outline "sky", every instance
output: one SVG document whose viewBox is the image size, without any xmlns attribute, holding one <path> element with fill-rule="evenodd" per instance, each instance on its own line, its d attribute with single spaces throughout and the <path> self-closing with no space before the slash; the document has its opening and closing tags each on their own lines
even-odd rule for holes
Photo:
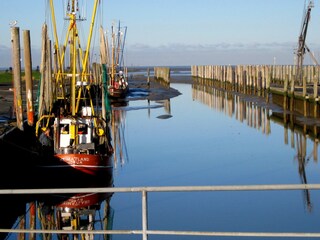
<svg viewBox="0 0 320 240">
<path fill-rule="evenodd" d="M 124 57 L 126 66 L 176 66 L 197 65 L 282 64 L 294 64 L 295 53 L 304 17 L 304 11 L 310 0 L 101 0 L 103 4 L 103 24 L 106 29 L 110 29 L 113 22 L 120 21 L 122 26 L 127 27 Z M 33 67 L 40 65 L 41 39 L 41 29 L 48 16 L 47 0 L 34 0 L 30 1 L 18 0 L 1 0 L 0 29 L 0 67 L 6 68 L 12 65 L 11 27 L 10 23 L 16 21 L 20 31 L 20 39 L 22 39 L 22 30 L 30 30 Z M 320 0 L 314 0 L 314 6 L 311 11 L 311 15 L 306 40 L 307 45 L 317 59 L 320 58 Z M 305 54 L 305 64 L 313 64 L 310 55 Z M 54 2 L 60 5 L 67 0 L 55 0 Z M 57 7 L 55 13 L 61 12 L 62 7 Z M 81 2 L 92 2 L 94 0 L 78 0 Z"/>
</svg>

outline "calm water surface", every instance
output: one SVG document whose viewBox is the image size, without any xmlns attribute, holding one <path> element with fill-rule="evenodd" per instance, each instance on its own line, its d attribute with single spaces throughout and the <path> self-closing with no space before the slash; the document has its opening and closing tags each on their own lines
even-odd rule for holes
<svg viewBox="0 0 320 240">
<path fill-rule="evenodd" d="M 272 120 L 272 111 L 260 106 L 266 104 L 245 102 L 241 96 L 232 96 L 216 90 L 210 94 L 196 88 L 191 84 L 174 83 L 171 87 L 179 90 L 182 94 L 177 97 L 158 102 L 138 101 L 130 101 L 128 106 L 114 108 L 114 112 L 118 117 L 118 135 L 114 139 L 116 148 L 114 174 L 114 187 L 167 186 L 247 185 L 265 184 L 286 184 L 319 183 L 320 171 L 317 158 L 318 150 L 314 141 L 299 132 L 291 131 Z M 320 196 L 319 191 L 289 190 L 291 191 L 264 191 L 208 192 L 148 193 L 148 228 L 151 230 L 257 232 L 320 232 Z M 115 193 L 110 200 L 109 227 L 116 230 L 142 230 L 141 203 L 141 193 Z M 150 235 L 148 239 L 207 239 L 210 237 L 197 237 Z M 111 239 L 142 239 L 141 235 L 113 235 Z M 103 215 L 104 202 L 98 215 Z M 9 239 L 15 239 L 16 235 L 10 235 Z M 260 239 L 281 239 L 279 238 L 256 238 Z M 242 237 L 238 239 L 256 239 Z M 101 235 L 95 239 L 103 239 Z"/>
<path fill-rule="evenodd" d="M 244 101 L 241 96 L 228 96 L 222 92 L 215 91 L 211 95 L 198 90 L 190 84 L 171 84 L 171 87 L 178 89 L 183 95 L 170 99 L 169 111 L 164 108 L 144 109 L 149 103 L 145 101 L 130 102 L 130 107 L 135 107 L 139 110 L 126 111 L 125 118 L 124 137 L 126 141 L 127 155 L 122 164 L 116 167 L 114 179 L 116 187 L 139 186 L 183 186 L 228 185 L 285 184 L 319 183 L 319 164 L 317 158 L 318 150 L 314 145 L 315 143 L 303 134 L 285 129 L 282 125 L 271 121 L 272 111 Z M 181 192 L 177 193 L 149 193 L 149 229 L 160 230 L 226 231 L 263 232 L 318 232 L 320 228 L 320 198 L 319 191 L 289 190 L 291 191 L 260 191 L 200 193 Z M 115 213 L 113 225 L 115 229 L 141 229 L 141 198 L 139 194 L 129 197 L 121 194 L 113 195 L 112 203 Z M 194 239 L 194 237 L 168 237 L 151 235 L 149 239 Z M 162 119 L 158 116 L 170 114 L 171 118 Z M 127 238 L 115 235 L 115 239 L 125 239 Z M 160 104 L 152 102 L 150 105 Z"/>
</svg>

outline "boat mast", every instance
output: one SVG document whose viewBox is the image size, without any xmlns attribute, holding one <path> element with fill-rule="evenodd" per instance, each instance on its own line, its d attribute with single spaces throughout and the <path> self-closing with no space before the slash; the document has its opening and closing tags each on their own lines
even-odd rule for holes
<svg viewBox="0 0 320 240">
<path fill-rule="evenodd" d="M 71 104 L 71 108 L 72 116 L 74 116 L 76 112 L 75 111 L 75 97 L 76 75 L 76 58 L 77 60 L 76 51 L 76 42 L 75 44 L 76 38 L 76 18 L 75 5 L 75 1 L 73 0 L 72 3 L 70 17 L 71 23 L 73 27 L 72 28 L 72 37 L 70 49 L 71 49 L 70 54 L 72 54 L 71 61 L 72 68 L 71 91 L 71 98 L 70 102 Z"/>
<path fill-rule="evenodd" d="M 125 65 L 122 63 L 124 62 L 123 57 L 124 51 L 125 41 L 127 28 L 125 25 L 124 30 L 122 42 L 121 53 L 119 63 L 120 67 Z"/>
<path fill-rule="evenodd" d="M 112 50 L 111 55 L 111 85 L 115 84 L 114 83 L 115 77 L 115 38 L 114 27 L 112 24 L 111 29 L 111 49 L 112 47 L 111 52 Z"/>
<path fill-rule="evenodd" d="M 116 57 L 116 67 L 118 67 L 120 63 L 119 61 L 120 59 L 121 43 L 121 37 L 120 24 L 120 20 L 118 23 L 117 37 L 117 41 L 116 54 L 117 54 Z"/>
<path fill-rule="evenodd" d="M 57 69 L 55 73 L 55 83 L 58 87 L 59 85 L 63 86 L 62 81 L 62 77 L 64 74 L 63 54 L 62 56 L 60 52 L 59 41 L 57 31 L 56 21 L 55 14 L 55 10 L 53 2 L 53 0 L 50 0 L 50 6 L 52 23 L 54 39 L 54 51 L 57 57 L 57 65 L 58 63 Z M 65 96 L 64 97 L 64 92 L 63 90 L 61 91 L 63 99 Z"/>
<path fill-rule="evenodd" d="M 85 74 L 87 69 L 86 67 L 88 62 L 89 50 L 91 45 L 92 35 L 94 27 L 95 20 L 97 8 L 99 3 L 99 0 L 95 0 L 94 6 L 92 14 L 92 18 L 91 20 L 89 34 L 86 51 L 85 54 L 83 65 L 82 76 L 82 81 L 86 80 L 87 82 L 88 80 L 87 75 Z"/>
</svg>

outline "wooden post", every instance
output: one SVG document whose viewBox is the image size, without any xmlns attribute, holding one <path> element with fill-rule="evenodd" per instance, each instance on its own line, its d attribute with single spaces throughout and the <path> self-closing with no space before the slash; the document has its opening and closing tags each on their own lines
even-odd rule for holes
<svg viewBox="0 0 320 240">
<path fill-rule="evenodd" d="M 30 32 L 29 30 L 25 30 L 23 31 L 24 51 L 24 65 L 25 71 L 26 91 L 26 95 L 27 115 L 27 119 L 29 126 L 33 126 L 34 122 L 33 98 L 33 90 L 32 69 L 31 51 L 30 44 Z"/>
<path fill-rule="evenodd" d="M 54 82 L 52 82 L 52 59 L 51 44 L 51 40 L 49 39 L 47 39 L 46 48 L 46 58 L 47 56 L 46 65 L 46 76 L 45 74 L 46 88 L 45 99 L 47 111 L 49 114 L 53 104 L 54 84 L 57 84 Z"/>
<path fill-rule="evenodd" d="M 313 96 L 316 102 L 318 99 L 317 100 L 318 96 L 318 85 L 319 73 L 319 69 L 318 65 L 315 69 L 315 71 L 312 77 L 314 78 L 312 78 L 313 82 L 313 89 L 314 91 Z"/>
<path fill-rule="evenodd" d="M 147 84 L 149 88 L 150 86 L 150 70 L 148 67 L 147 72 Z"/>
<path fill-rule="evenodd" d="M 303 97 L 306 97 L 307 93 L 307 88 L 306 90 L 307 86 L 307 76 L 303 75 L 302 77 L 303 83 L 303 89 L 302 93 Z"/>
<path fill-rule="evenodd" d="M 283 91 L 284 89 L 284 94 L 287 95 L 288 91 L 288 87 L 289 77 L 286 73 L 284 81 L 284 86 Z"/>
<path fill-rule="evenodd" d="M 270 69 L 273 67 L 267 66 L 266 69 L 266 88 L 269 92 L 271 84 L 271 80 L 272 76 L 271 77 L 272 71 Z"/>
<path fill-rule="evenodd" d="M 16 115 L 17 126 L 20 130 L 24 130 L 23 125 L 23 115 L 22 98 L 21 77 L 21 63 L 20 42 L 19 27 L 12 27 L 11 32 L 11 36 L 13 55 L 13 76 L 14 96 L 14 100 Z"/>
<path fill-rule="evenodd" d="M 40 90 L 38 102 L 38 110 L 37 112 L 40 117 L 44 111 L 45 104 L 44 103 L 45 85 L 45 81 L 46 63 L 46 52 L 47 34 L 47 26 L 45 23 L 42 28 L 42 36 L 41 55 L 41 62 L 40 69 L 41 77 L 40 86 Z"/>
</svg>

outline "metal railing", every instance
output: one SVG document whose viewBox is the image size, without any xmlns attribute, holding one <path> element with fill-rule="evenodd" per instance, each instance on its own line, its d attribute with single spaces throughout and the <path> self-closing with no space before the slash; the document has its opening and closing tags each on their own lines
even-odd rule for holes
<svg viewBox="0 0 320 240">
<path fill-rule="evenodd" d="M 205 236 L 252 237 L 304 237 L 313 238 L 320 237 L 320 232 L 316 233 L 277 232 L 218 232 L 196 231 L 180 231 L 148 230 L 147 200 L 148 201 L 147 196 L 149 192 L 179 192 L 228 191 L 259 191 L 282 190 L 320 190 L 320 184 L 281 184 L 279 185 L 250 185 L 216 186 L 177 186 L 155 187 L 137 187 L 105 188 L 92 188 L 60 189 L 14 189 L 0 190 L 0 195 L 7 194 L 44 194 L 67 193 L 124 193 L 141 192 L 142 196 L 142 230 L 50 230 L 6 229 L 0 229 L 0 232 L 17 233 L 48 233 L 65 234 L 69 233 L 76 234 L 137 234 L 142 235 L 142 240 L 147 240 L 149 235 L 177 235 L 200 236 Z"/>
</svg>

